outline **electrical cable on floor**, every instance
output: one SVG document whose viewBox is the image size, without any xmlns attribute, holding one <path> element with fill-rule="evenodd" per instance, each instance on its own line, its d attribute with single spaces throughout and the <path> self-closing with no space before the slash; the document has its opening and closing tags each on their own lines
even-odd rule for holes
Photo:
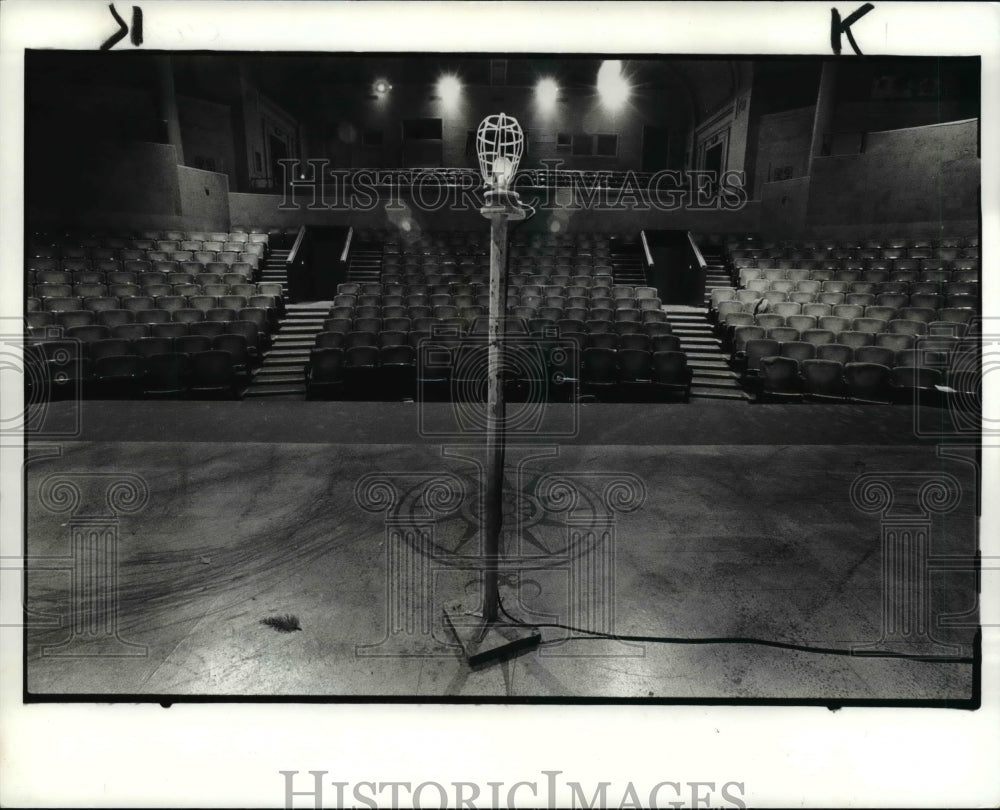
<svg viewBox="0 0 1000 810">
<path fill-rule="evenodd" d="M 928 656 L 888 653 L 859 654 L 849 649 L 811 646 L 771 640 L 746 637 L 712 637 L 692 638 L 661 636 L 623 635 L 591 630 L 558 623 L 529 623 L 514 618 L 506 611 L 501 598 L 499 602 L 499 610 L 509 621 L 518 626 L 542 628 L 546 627 L 563 629 L 585 634 L 591 638 L 573 639 L 574 641 L 597 640 L 610 640 L 646 643 L 681 644 L 748 644 L 813 653 L 845 656 L 857 658 L 884 658 L 930 663 L 953 664 L 974 664 L 973 657 L 947 656 Z M 541 641 L 543 645 L 551 642 Z"/>
</svg>

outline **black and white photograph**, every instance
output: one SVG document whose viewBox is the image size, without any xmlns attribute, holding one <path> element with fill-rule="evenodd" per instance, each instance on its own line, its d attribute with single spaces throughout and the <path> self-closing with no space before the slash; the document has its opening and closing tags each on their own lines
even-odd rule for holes
<svg viewBox="0 0 1000 810">
<path fill-rule="evenodd" d="M 987 392 L 1000 338 L 995 281 L 986 270 L 996 251 L 996 6 L 923 4 L 717 3 L 68 3 L 15 3 L 3 9 L 3 104 L 3 693 L 9 730 L 81 717 L 57 749 L 79 750 L 90 727 L 98 746 L 156 750 L 193 768 L 218 744 L 234 784 L 163 786 L 92 770 L 76 787 L 18 783 L 9 804 L 344 807 L 904 805 L 989 806 L 999 791 L 990 767 L 997 736 L 976 737 L 996 710 L 995 416 Z M 767 27 L 714 32 L 710 25 L 783 7 L 794 38 Z M 852 793 L 928 771 L 943 767 L 932 792 Z M 805 785 L 809 749 L 857 783 Z M 19 774 L 47 749 L 54 724 L 15 757 Z M 287 750 L 263 741 L 265 721 L 297 740 Z M 763 765 L 755 745 L 790 750 L 782 763 Z M 262 744 L 250 776 L 236 752 Z M 649 746 L 663 737 L 670 763 L 654 763 Z M 934 39 L 931 22 L 968 40 Z M 311 749 L 342 725 L 354 734 Z M 565 754 L 547 754 L 544 741 L 565 740 Z"/>
</svg>

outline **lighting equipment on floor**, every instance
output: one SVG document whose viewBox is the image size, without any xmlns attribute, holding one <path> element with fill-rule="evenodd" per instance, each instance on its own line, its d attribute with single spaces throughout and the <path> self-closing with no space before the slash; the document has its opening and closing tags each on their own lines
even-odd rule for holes
<svg viewBox="0 0 1000 810">
<path fill-rule="evenodd" d="M 484 595 L 482 604 L 477 610 L 456 600 L 445 605 L 445 619 L 464 649 L 467 662 L 473 666 L 504 658 L 520 650 L 537 646 L 541 638 L 538 629 L 499 623 L 499 543 L 502 526 L 503 476 L 505 449 L 505 414 L 502 376 L 505 322 L 508 221 L 525 219 L 526 210 L 511 187 L 523 152 L 524 136 L 517 119 L 502 113 L 485 117 L 477 130 L 476 143 L 480 169 L 486 190 L 482 215 L 491 222 L 486 433 L 485 563 L 482 573 Z"/>
</svg>

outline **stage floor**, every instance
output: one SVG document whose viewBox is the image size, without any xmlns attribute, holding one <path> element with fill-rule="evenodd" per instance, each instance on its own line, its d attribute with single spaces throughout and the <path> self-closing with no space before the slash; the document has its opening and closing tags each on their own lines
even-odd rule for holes
<svg viewBox="0 0 1000 810">
<path fill-rule="evenodd" d="M 543 626 L 541 648 L 475 672 L 464 663 L 442 623 L 442 605 L 457 598 L 476 604 L 480 594 L 481 517 L 478 433 L 457 431 L 451 407 L 380 403 L 254 403 L 110 403 L 52 403 L 44 415 L 52 438 L 29 443 L 26 476 L 28 575 L 27 687 L 30 696 L 231 696 L 422 699 L 573 699 L 866 701 L 970 701 L 975 693 L 973 665 L 823 654 L 740 643 L 625 643 Z M 759 405 L 699 401 L 675 406 L 589 405 L 554 415 L 550 434 L 525 432 L 508 450 L 501 586 L 505 608 L 515 617 L 619 634 L 693 639 L 750 638 L 840 649 L 897 641 L 895 649 L 970 657 L 978 618 L 974 571 L 934 569 L 934 558 L 975 555 L 977 490 L 974 444 L 943 449 L 939 438 L 917 439 L 907 409 L 873 405 Z M 898 531 L 926 532 L 931 562 L 925 578 L 884 573 L 885 543 Z M 285 613 L 297 617 L 302 629 L 282 633 L 261 621 Z M 920 415 L 925 424 L 941 424 L 943 411 Z M 890 489 L 895 502 L 882 511 L 878 498 Z"/>
</svg>

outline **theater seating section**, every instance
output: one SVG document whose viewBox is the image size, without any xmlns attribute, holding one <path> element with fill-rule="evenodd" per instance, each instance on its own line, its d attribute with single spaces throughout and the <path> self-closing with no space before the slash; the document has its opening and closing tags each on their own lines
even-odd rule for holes
<svg viewBox="0 0 1000 810">
<path fill-rule="evenodd" d="M 757 392 L 760 399 L 835 398 L 936 403 L 945 395 L 968 390 L 979 378 L 969 370 L 979 368 L 980 260 L 976 237 L 779 243 L 748 236 L 723 242 L 734 286 L 710 290 L 710 315 L 747 387 Z"/>
<path fill-rule="evenodd" d="M 29 239 L 26 252 L 26 353 L 30 394 L 36 398 L 70 396 L 236 396 L 271 339 L 282 305 L 280 285 L 255 282 L 259 264 L 268 253 L 268 233 L 261 231 L 221 233 L 168 231 L 95 236 L 63 233 L 36 233 Z"/>
<path fill-rule="evenodd" d="M 973 237 L 779 242 L 746 236 L 707 238 L 718 245 L 734 284 L 711 289 L 709 316 L 744 385 L 761 400 L 842 399 L 935 403 L 978 386 L 980 275 L 979 241 Z M 111 235 L 35 233 L 27 245 L 25 283 L 27 378 L 32 397 L 238 397 L 270 344 L 284 306 L 280 284 L 258 282 L 260 264 L 284 231 L 259 229 L 226 233 L 169 231 Z M 380 276 L 339 286 L 305 368 L 307 395 L 313 398 L 479 400 L 485 398 L 490 259 L 486 231 L 407 234 L 396 231 L 359 232 L 361 242 L 381 246 Z M 526 234 L 513 230 L 510 246 L 506 312 L 509 340 L 503 379 L 511 400 L 567 400 L 580 396 L 606 401 L 663 401 L 689 397 L 692 372 L 654 287 L 615 284 L 610 234 Z"/>
<path fill-rule="evenodd" d="M 366 397 L 373 389 L 388 397 L 449 398 L 449 392 L 480 400 L 485 392 L 485 344 L 489 298 L 489 256 L 486 235 L 475 231 L 425 234 L 409 241 L 384 234 L 361 233 L 365 243 L 383 242 L 382 271 L 378 282 L 341 284 L 317 341 L 306 374 L 310 396 Z M 580 393 L 603 400 L 642 399 L 688 396 L 691 374 L 653 288 L 614 285 L 608 234 L 583 234 L 519 237 L 511 238 L 506 306 L 508 342 L 506 379 L 510 398 L 563 399 Z"/>
</svg>

